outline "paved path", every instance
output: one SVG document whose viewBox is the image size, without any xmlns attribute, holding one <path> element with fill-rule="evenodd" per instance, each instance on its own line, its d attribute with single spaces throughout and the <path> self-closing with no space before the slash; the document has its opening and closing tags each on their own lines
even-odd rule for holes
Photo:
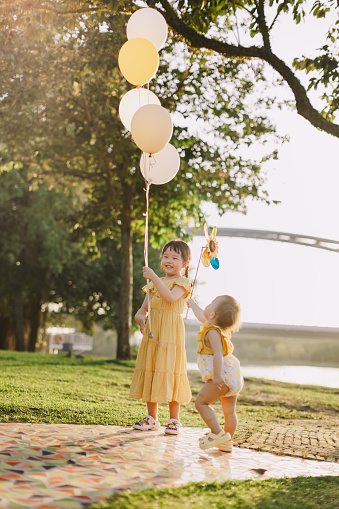
<svg viewBox="0 0 339 509">
<path fill-rule="evenodd" d="M 339 476 L 339 463 L 310 460 L 286 456 L 279 456 L 243 448 L 234 448 L 232 455 L 217 450 L 203 451 L 198 447 L 198 438 L 206 431 L 201 428 L 184 428 L 179 437 L 164 436 L 163 428 L 156 432 L 140 432 L 127 427 L 105 426 L 81 426 L 62 424 L 29 424 L 12 423 L 0 425 L 0 509 L 14 508 L 29 509 L 79 509 L 87 504 L 106 500 L 113 492 L 153 486 L 162 487 L 181 485 L 193 481 L 219 481 L 255 478 L 334 475 Z"/>
<path fill-rule="evenodd" d="M 250 434 L 241 440 L 236 440 L 236 446 L 274 453 L 300 457 L 310 459 L 322 460 L 339 463 L 339 427 L 326 427 L 326 419 L 321 423 L 315 423 L 295 420 L 288 425 L 265 426 L 260 432 Z"/>
</svg>

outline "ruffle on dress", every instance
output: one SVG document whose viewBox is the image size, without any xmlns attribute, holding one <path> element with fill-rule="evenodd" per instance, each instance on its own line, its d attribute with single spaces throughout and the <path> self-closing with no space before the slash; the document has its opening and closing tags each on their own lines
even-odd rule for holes
<svg viewBox="0 0 339 509">
<path fill-rule="evenodd" d="M 209 330 L 213 329 L 218 331 L 222 339 L 223 353 L 223 357 L 232 354 L 234 348 L 233 344 L 231 340 L 231 334 L 228 329 L 224 329 L 216 325 L 210 324 L 212 325 L 208 325 L 207 319 L 202 325 L 198 334 L 197 340 L 198 346 L 197 354 L 206 354 L 213 355 L 213 350 L 205 345 L 204 340 L 206 335 Z"/>
</svg>

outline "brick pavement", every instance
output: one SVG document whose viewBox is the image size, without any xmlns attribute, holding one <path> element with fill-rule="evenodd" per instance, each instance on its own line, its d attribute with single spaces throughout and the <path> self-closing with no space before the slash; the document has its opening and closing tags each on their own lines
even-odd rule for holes
<svg viewBox="0 0 339 509">
<path fill-rule="evenodd" d="M 330 427 L 326 426 L 326 421 L 315 423 L 304 421 L 296 421 L 286 424 L 269 425 L 254 433 L 245 434 L 240 438 L 234 440 L 235 445 L 239 447 L 268 452 L 275 454 L 293 456 L 310 459 L 314 459 L 339 463 L 339 427 Z"/>
</svg>

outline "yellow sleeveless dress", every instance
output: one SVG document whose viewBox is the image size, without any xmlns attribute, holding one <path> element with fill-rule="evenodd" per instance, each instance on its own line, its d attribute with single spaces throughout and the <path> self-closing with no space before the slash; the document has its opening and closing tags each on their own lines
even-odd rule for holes
<svg viewBox="0 0 339 509">
<path fill-rule="evenodd" d="M 202 325 L 197 339 L 198 343 L 198 354 L 197 363 L 204 382 L 207 382 L 213 379 L 214 372 L 213 357 L 213 350 L 205 345 L 205 337 L 209 330 L 213 329 L 218 331 L 222 340 L 223 354 L 222 370 L 221 375 L 223 376 L 225 383 L 229 390 L 225 395 L 225 397 L 234 396 L 239 394 L 243 387 L 244 383 L 239 361 L 233 354 L 234 347 L 231 338 L 231 334 L 229 330 L 220 327 L 212 324 L 208 325 L 208 321 L 205 321 Z"/>
<path fill-rule="evenodd" d="M 187 374 L 187 366 L 185 346 L 185 330 L 182 315 L 186 302 L 190 295 L 191 285 L 187 277 L 179 277 L 174 279 L 162 280 L 165 285 L 171 290 L 177 285 L 184 288 L 186 292 L 183 297 L 172 303 L 166 302 L 150 280 L 151 310 L 151 331 L 154 337 L 149 339 L 149 324 L 147 320 L 144 334 L 139 348 L 135 370 L 130 389 L 130 397 L 148 402 L 164 403 L 174 401 L 185 405 L 192 399 Z M 144 291 L 147 292 L 147 287 L 143 287 Z"/>
</svg>

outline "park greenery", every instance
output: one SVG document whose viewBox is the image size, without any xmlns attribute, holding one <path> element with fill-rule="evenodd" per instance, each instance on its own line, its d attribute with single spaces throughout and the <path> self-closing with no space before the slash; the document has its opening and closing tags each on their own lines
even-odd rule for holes
<svg viewBox="0 0 339 509">
<path fill-rule="evenodd" d="M 157 259 L 159 246 L 173 236 L 188 238 L 185 229 L 189 224 L 200 228 L 204 221 L 201 204 L 207 201 L 215 203 L 220 213 L 232 210 L 244 212 L 249 199 L 272 201 L 265 191 L 265 163 L 277 155 L 277 146 L 284 138 L 278 135 L 269 117 L 271 108 L 287 106 L 280 98 L 281 83 L 286 83 L 292 92 L 297 112 L 318 128 L 339 137 L 335 118 L 338 107 L 338 70 L 336 49 L 339 22 L 333 19 L 334 0 L 319 0 L 309 3 L 303 0 L 241 0 L 237 3 L 214 0 L 147 1 L 131 0 L 55 0 L 5 1 L 0 4 L 0 31 L 2 74 L 0 86 L 0 274 L 0 347 L 34 351 L 48 319 L 49 302 L 58 305 L 60 320 L 65 312 L 79 319 L 83 328 L 89 331 L 96 320 L 117 332 L 117 359 L 127 359 L 131 356 L 129 343 L 133 312 L 142 300 L 140 270 L 143 263 L 143 248 L 145 199 L 144 182 L 139 169 L 140 154 L 118 118 L 119 100 L 131 87 L 121 75 L 117 63 L 118 51 L 126 40 L 125 25 L 131 14 L 143 5 L 157 8 L 164 16 L 171 30 L 166 46 L 161 50 L 159 71 L 150 86 L 174 118 L 175 128 L 172 141 L 181 156 L 181 168 L 177 177 L 167 185 L 151 187 L 150 229 L 153 261 Z M 315 56 L 295 57 L 291 68 L 272 51 L 271 37 L 280 31 L 279 20 L 286 18 L 297 25 L 308 17 L 329 21 L 324 43 Z M 274 87 L 267 77 L 267 64 L 275 70 Z M 314 96 L 321 106 L 317 109 L 310 104 Z"/>
<path fill-rule="evenodd" d="M 119 361 L 106 358 L 57 355 L 25 352 L 0 351 L 0 389 L 2 396 L 0 404 L 0 422 L 36 422 L 111 425 L 129 426 L 143 415 L 145 406 L 143 401 L 129 399 L 129 389 L 136 361 Z M 245 437 L 272 423 L 279 424 L 302 420 L 314 423 L 315 419 L 331 427 L 337 424 L 339 403 L 336 389 L 321 387 L 308 387 L 280 382 L 265 381 L 247 378 L 244 388 L 240 395 L 237 410 L 239 422 L 235 439 L 241 443 Z M 186 426 L 205 426 L 194 406 L 194 401 L 203 383 L 198 372 L 190 371 L 189 376 L 192 393 L 192 403 L 181 408 L 180 421 Z M 168 417 L 168 404 L 159 405 L 159 422 L 166 425 Z M 216 402 L 213 406 L 221 423 L 223 418 L 221 404 Z"/>
<path fill-rule="evenodd" d="M 126 38 L 125 25 L 133 5 L 127 11 L 94 9 L 72 17 L 68 12 L 58 15 L 38 2 L 28 4 L 24 2 L 3 2 L 1 12 L 2 79 L 0 85 L 0 162 L 0 249 L 1 271 L 0 298 L 1 348 L 35 349 L 40 331 L 48 321 L 49 302 L 59 306 L 59 316 L 67 312 L 80 320 L 87 331 L 96 320 L 117 331 L 117 359 L 130 358 L 129 340 L 133 312 L 142 300 L 140 269 L 143 264 L 143 245 L 145 200 L 144 181 L 139 170 L 140 151 L 133 144 L 118 115 L 119 102 L 124 93 L 132 87 L 121 76 L 117 63 L 118 52 Z M 184 228 L 189 225 L 201 226 L 204 219 L 200 204 L 204 201 L 214 202 L 221 213 L 230 210 L 246 211 L 246 200 L 251 199 L 270 201 L 265 190 L 265 162 L 277 156 L 276 145 L 284 140 L 276 132 L 265 111 L 275 100 L 267 94 L 262 65 L 256 62 L 250 66 L 215 55 L 208 51 L 184 47 L 181 38 L 173 33 L 162 53 L 161 64 L 152 89 L 177 120 L 172 141 L 181 155 L 181 169 L 177 178 L 164 186 L 152 186 L 149 221 L 154 262 L 158 257 L 159 246 L 173 236 L 188 238 Z M 250 145 L 260 143 L 259 156 L 251 157 Z M 254 83 L 260 83 L 260 93 L 254 90 Z M 66 7 L 67 1 L 54 4 Z"/>
</svg>

